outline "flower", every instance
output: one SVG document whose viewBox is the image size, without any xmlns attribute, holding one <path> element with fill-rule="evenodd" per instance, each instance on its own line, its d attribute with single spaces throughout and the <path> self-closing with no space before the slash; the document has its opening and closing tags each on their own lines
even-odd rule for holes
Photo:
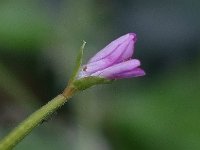
<svg viewBox="0 0 200 150">
<path fill-rule="evenodd" d="M 140 61 L 137 59 L 132 59 L 132 56 L 134 52 L 134 43 L 135 45 L 137 39 L 135 33 L 129 33 L 125 35 L 124 35 L 113 41 L 108 45 L 91 58 L 87 64 L 82 66 L 81 70 L 79 74 L 78 78 L 83 78 L 87 77 L 92 76 L 110 79 L 114 79 L 129 78 L 134 77 L 141 76 L 145 75 L 145 71 L 138 67 L 140 67 Z"/>
</svg>

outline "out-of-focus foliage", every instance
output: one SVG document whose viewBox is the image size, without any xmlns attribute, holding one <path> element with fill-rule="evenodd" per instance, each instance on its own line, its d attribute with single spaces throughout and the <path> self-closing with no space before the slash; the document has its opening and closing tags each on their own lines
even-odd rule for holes
<svg viewBox="0 0 200 150">
<path fill-rule="evenodd" d="M 200 52 L 200 45 L 199 41 L 200 35 L 199 25 L 200 5 L 199 0 L 167 1 L 160 1 L 156 0 L 148 1 L 143 0 L 139 1 L 133 0 L 116 1 L 92 0 L 75 1 L 71 0 L 43 0 L 29 1 L 21 0 L 17 1 L 9 0 L 0 2 L 0 137 L 2 137 L 33 111 L 61 92 L 64 88 L 74 67 L 76 55 L 83 40 L 88 41 L 84 53 L 84 63 L 91 56 L 115 38 L 128 32 L 136 32 L 138 37 L 135 53 L 135 57 L 140 59 L 147 74 L 145 77 L 117 81 L 109 85 L 101 85 L 78 94 L 51 118 L 36 129 L 14 149 L 19 150 L 27 149 L 32 150 L 52 150 L 56 149 L 85 150 L 130 150 L 134 149 L 141 150 L 200 150 L 200 123 L 199 119 L 200 113 L 200 71 L 199 67 Z"/>
<path fill-rule="evenodd" d="M 46 17 L 45 16 L 41 9 L 39 8 L 38 7 L 34 1 L 21 2 L 19 1 L 7 1 L 9 2 L 3 1 L 5 2 L 1 2 L 0 9 L 0 18 L 1 22 L 0 27 L 0 38 L 1 50 L 10 49 L 19 50 L 23 50 L 26 48 L 27 52 L 30 48 L 34 48 L 35 46 L 40 45 L 45 41 L 49 34 L 52 25 L 51 24 L 50 20 Z"/>
</svg>

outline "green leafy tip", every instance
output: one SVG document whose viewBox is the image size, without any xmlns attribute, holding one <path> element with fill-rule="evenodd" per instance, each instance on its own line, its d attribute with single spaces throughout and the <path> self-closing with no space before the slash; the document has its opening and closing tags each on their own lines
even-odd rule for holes
<svg viewBox="0 0 200 150">
<path fill-rule="evenodd" d="M 69 83 L 71 83 L 75 80 L 78 73 L 80 69 L 82 64 L 83 52 L 84 48 L 86 44 L 86 43 L 84 40 L 82 45 L 83 46 L 81 46 L 78 54 L 76 60 L 76 65 L 70 78 Z"/>
</svg>

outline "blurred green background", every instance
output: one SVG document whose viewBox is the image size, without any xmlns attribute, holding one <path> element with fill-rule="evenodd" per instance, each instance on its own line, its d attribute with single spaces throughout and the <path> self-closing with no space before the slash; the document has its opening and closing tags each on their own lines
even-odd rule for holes
<svg viewBox="0 0 200 150">
<path fill-rule="evenodd" d="M 18 145 L 14 150 L 123 150 L 200 150 L 200 144 L 200 49 L 200 0 L 117 0 L 113 1 L 103 0 L 84 0 L 80 1 L 70 0 L 0 0 L 0 134 L 1 138 L 32 112 L 47 102 L 62 91 L 66 85 L 73 68 L 77 52 L 83 40 L 87 41 L 84 56 L 84 62 L 102 48 L 114 39 L 129 32 L 135 32 L 138 38 L 134 57 L 140 59 L 147 74 L 145 77 L 121 80 L 109 85 L 101 85 L 78 94 L 61 109 L 49 120 L 37 128 Z"/>
</svg>

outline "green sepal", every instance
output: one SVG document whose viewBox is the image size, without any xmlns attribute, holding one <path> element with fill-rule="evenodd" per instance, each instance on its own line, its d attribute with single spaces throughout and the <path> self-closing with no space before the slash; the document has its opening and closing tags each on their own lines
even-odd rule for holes
<svg viewBox="0 0 200 150">
<path fill-rule="evenodd" d="M 76 60 L 76 65 L 70 78 L 69 83 L 73 82 L 75 80 L 78 73 L 82 64 L 83 51 L 86 43 L 84 40 L 82 45 L 83 46 L 81 46 L 78 54 Z"/>
<path fill-rule="evenodd" d="M 99 84 L 108 84 L 112 82 L 113 80 L 108 79 L 104 78 L 97 77 L 93 76 L 89 76 L 91 77 L 87 77 L 75 80 L 72 84 L 73 85 L 75 89 L 80 90 L 84 90 L 92 86 Z"/>
</svg>

